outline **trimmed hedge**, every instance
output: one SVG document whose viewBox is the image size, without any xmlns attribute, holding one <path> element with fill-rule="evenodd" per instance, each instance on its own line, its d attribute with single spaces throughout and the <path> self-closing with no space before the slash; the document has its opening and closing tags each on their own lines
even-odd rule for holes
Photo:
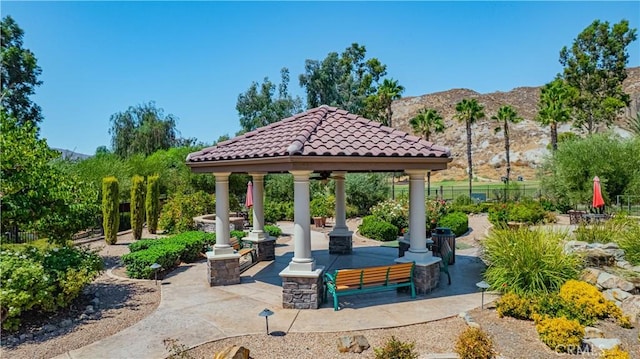
<svg viewBox="0 0 640 359">
<path fill-rule="evenodd" d="M 450 228 L 454 232 L 456 236 L 460 236 L 468 231 L 468 217 L 465 213 L 456 211 L 447 214 L 443 217 L 442 217 L 438 223 L 438 227 L 445 227 Z"/>
<path fill-rule="evenodd" d="M 360 234 L 369 238 L 381 241 L 392 241 L 397 239 L 398 228 L 392 224 L 384 221 L 375 216 L 367 216 L 363 218 L 363 219 L 359 229 Z"/>
<path fill-rule="evenodd" d="M 207 233 L 195 231 L 191 231 L 170 237 L 158 239 L 145 239 L 129 244 L 130 253 L 122 257 L 123 261 L 127 268 L 127 273 L 130 278 L 145 278 L 150 279 L 153 275 L 153 271 L 150 267 L 153 263 L 157 263 L 161 265 L 163 270 L 169 270 L 178 265 L 180 261 L 187 262 L 191 262 L 197 260 L 204 249 L 205 245 L 215 241 L 215 235 L 211 233 Z"/>
<path fill-rule="evenodd" d="M 108 244 L 115 244 L 117 241 L 117 234 L 120 222 L 119 209 L 119 187 L 117 178 L 113 177 L 107 177 L 103 179 L 102 186 L 102 204 L 103 224 L 105 240 Z"/>
<path fill-rule="evenodd" d="M 137 175 L 133 177 L 131 190 L 130 205 L 131 214 L 130 219 L 131 227 L 133 230 L 134 239 L 137 240 L 141 239 L 145 215 L 145 186 L 144 177 Z"/>
</svg>

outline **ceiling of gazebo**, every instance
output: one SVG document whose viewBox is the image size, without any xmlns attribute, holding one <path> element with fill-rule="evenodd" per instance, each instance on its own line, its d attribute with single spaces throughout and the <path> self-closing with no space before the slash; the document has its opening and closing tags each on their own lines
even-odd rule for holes
<svg viewBox="0 0 640 359">
<path fill-rule="evenodd" d="M 321 106 L 268 125 L 208 148 L 189 154 L 186 161 L 194 172 L 282 172 L 294 170 L 366 172 L 371 171 L 399 171 L 413 169 L 443 170 L 451 160 L 450 150 L 404 132 L 394 129 L 334 107 Z"/>
</svg>

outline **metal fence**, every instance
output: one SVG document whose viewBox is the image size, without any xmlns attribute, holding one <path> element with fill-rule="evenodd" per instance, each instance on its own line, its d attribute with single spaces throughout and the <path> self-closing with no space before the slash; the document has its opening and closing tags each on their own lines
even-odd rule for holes
<svg viewBox="0 0 640 359">
<path fill-rule="evenodd" d="M 615 208 L 620 211 L 627 212 L 629 215 L 640 216 L 640 196 L 624 195 L 617 195 L 616 198 Z"/>
<path fill-rule="evenodd" d="M 516 201 L 526 197 L 537 199 L 540 197 L 540 190 L 538 185 L 528 185 L 519 183 L 517 187 L 510 188 L 492 185 L 478 185 L 472 187 L 472 199 L 477 202 L 495 201 L 500 202 L 506 199 Z M 443 199 L 451 202 L 462 195 L 469 196 L 469 186 L 437 186 L 425 190 L 425 195 L 430 198 L 434 198 Z M 403 193 L 407 194 L 407 187 L 394 190 L 396 196 Z"/>
<path fill-rule="evenodd" d="M 38 240 L 38 234 L 35 232 L 18 232 L 17 236 L 12 232 L 6 232 L 2 235 L 2 239 L 4 243 L 30 243 Z"/>
</svg>

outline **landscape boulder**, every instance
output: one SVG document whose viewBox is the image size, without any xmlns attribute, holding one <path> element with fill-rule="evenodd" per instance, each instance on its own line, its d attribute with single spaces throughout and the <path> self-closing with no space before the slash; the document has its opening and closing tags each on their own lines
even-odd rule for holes
<svg viewBox="0 0 640 359">
<path fill-rule="evenodd" d="M 633 325 L 640 325 L 640 295 L 634 295 L 629 297 L 622 301 L 620 307 L 624 315 L 630 316 L 630 320 Z"/>
<path fill-rule="evenodd" d="M 249 359 L 249 355 L 250 351 L 246 347 L 233 345 L 226 348 L 222 351 L 214 355 L 214 359 Z"/>
<path fill-rule="evenodd" d="M 366 338 L 362 335 L 357 335 L 353 336 L 343 336 L 338 339 L 338 350 L 343 353 L 349 352 L 356 353 L 360 353 L 370 348 L 370 345 Z"/>
</svg>

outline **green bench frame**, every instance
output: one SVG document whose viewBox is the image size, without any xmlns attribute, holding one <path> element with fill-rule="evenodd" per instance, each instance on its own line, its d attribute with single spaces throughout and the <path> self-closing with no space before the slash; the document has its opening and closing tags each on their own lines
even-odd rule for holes
<svg viewBox="0 0 640 359">
<path fill-rule="evenodd" d="M 325 287 L 324 298 L 325 303 L 327 299 L 327 292 L 333 296 L 334 311 L 338 311 L 338 298 L 342 296 L 384 291 L 398 288 L 407 287 L 411 287 L 411 298 L 416 298 L 416 293 L 413 275 L 415 264 L 411 262 L 383 266 L 349 269 L 341 269 L 337 270 L 333 273 L 325 273 L 324 278 Z"/>
</svg>

